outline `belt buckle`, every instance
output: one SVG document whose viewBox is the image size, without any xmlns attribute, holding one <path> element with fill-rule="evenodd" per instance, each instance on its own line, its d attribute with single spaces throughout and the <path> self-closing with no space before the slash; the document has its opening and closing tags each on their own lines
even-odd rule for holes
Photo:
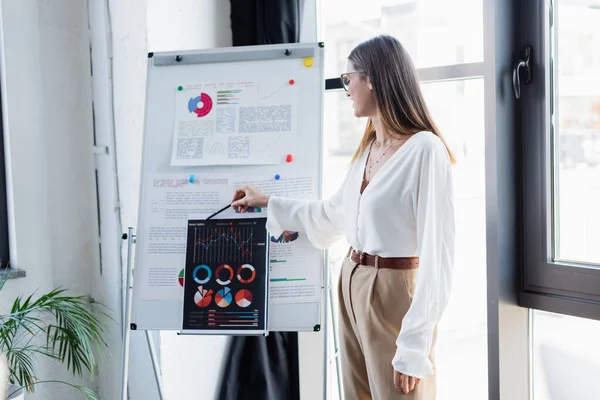
<svg viewBox="0 0 600 400">
<path fill-rule="evenodd" d="M 365 259 L 365 253 L 361 251 L 359 254 L 359 264 L 364 265 Z"/>
</svg>

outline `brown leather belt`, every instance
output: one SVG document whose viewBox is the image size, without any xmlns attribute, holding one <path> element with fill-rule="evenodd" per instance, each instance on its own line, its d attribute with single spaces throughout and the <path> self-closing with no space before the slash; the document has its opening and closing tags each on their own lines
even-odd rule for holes
<svg viewBox="0 0 600 400">
<path fill-rule="evenodd" d="M 354 249 L 350 248 L 348 254 L 353 262 L 365 266 L 371 266 L 380 268 L 399 269 L 416 269 L 419 265 L 419 257 L 385 257 L 375 256 L 362 252 L 356 252 Z"/>
</svg>

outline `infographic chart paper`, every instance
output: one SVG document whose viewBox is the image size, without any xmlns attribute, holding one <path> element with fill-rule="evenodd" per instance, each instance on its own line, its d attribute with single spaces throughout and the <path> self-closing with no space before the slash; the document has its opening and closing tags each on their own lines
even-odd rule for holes
<svg viewBox="0 0 600 400">
<path fill-rule="evenodd" d="M 294 80 L 284 80 L 266 79 L 259 82 L 249 81 L 238 81 L 214 83 L 195 83 L 177 87 L 175 94 L 175 108 L 174 133 L 171 160 L 173 166 L 280 164 L 284 156 L 292 150 L 297 130 L 297 86 Z"/>
<path fill-rule="evenodd" d="M 268 292 L 268 259 L 269 241 L 266 230 L 266 218 L 188 220 L 186 262 L 184 277 L 183 331 L 201 332 L 236 331 L 247 333 L 266 333 Z"/>
</svg>

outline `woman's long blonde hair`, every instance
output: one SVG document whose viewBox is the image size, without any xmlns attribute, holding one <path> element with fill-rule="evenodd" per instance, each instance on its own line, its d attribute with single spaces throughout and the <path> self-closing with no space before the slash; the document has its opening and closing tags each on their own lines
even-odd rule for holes
<svg viewBox="0 0 600 400">
<path fill-rule="evenodd" d="M 369 78 L 373 87 L 373 91 L 378 109 L 383 123 L 391 134 L 413 134 L 420 131 L 430 131 L 439 137 L 446 147 L 452 164 L 456 162 L 455 157 L 433 121 L 425 103 L 411 58 L 398 40 L 392 36 L 382 35 L 363 42 L 353 49 L 348 58 L 355 68 L 360 74 L 362 79 Z M 369 117 L 361 142 L 353 157 L 352 161 L 356 160 L 364 152 L 375 137 L 375 127 L 373 121 Z"/>
</svg>

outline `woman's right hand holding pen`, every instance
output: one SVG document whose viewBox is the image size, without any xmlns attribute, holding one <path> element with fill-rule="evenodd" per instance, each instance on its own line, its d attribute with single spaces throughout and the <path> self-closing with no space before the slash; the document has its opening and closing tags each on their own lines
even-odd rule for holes
<svg viewBox="0 0 600 400">
<path fill-rule="evenodd" d="M 232 208 L 239 212 L 246 212 L 249 207 L 267 207 L 270 196 L 266 195 L 259 191 L 251 185 L 246 185 L 240 188 L 236 188 L 232 202 Z"/>
</svg>

